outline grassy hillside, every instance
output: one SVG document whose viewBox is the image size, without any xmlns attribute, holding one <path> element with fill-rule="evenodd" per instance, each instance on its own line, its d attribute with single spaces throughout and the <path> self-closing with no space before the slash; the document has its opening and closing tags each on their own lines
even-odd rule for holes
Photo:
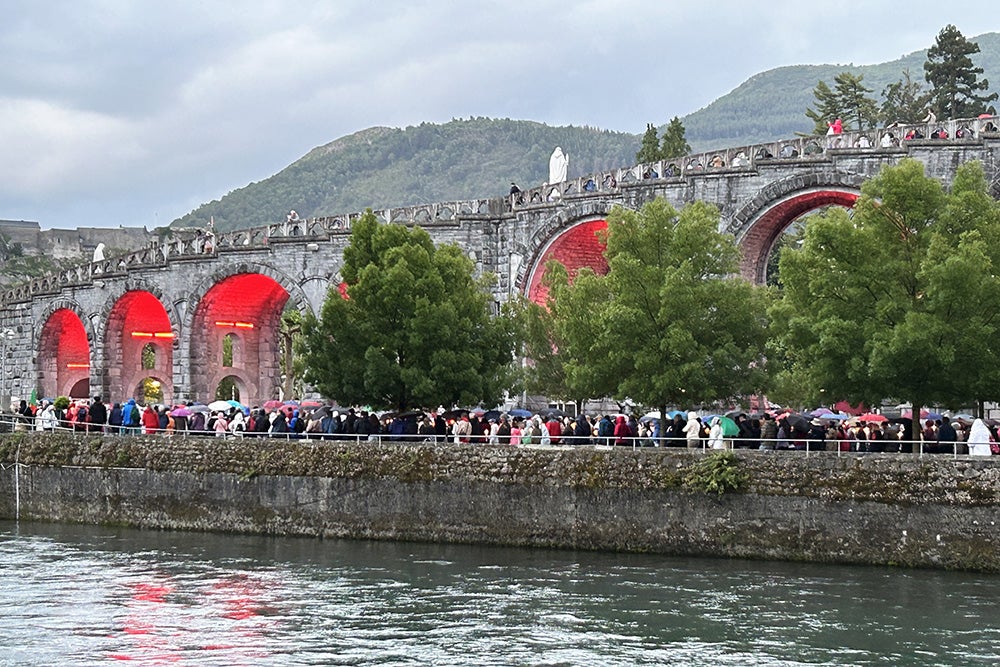
<svg viewBox="0 0 1000 667">
<path fill-rule="evenodd" d="M 512 180 L 527 188 L 546 181 L 549 155 L 557 144 L 570 155 L 569 177 L 634 163 L 641 136 L 582 127 L 551 127 L 537 122 L 502 119 L 476 118 L 405 128 L 373 127 L 318 147 L 277 174 L 234 191 L 172 222 L 174 226 L 204 226 L 212 216 L 219 230 L 262 225 L 281 220 L 291 208 L 303 216 L 329 215 L 382 207 L 496 196 L 506 193 Z M 850 65 L 810 65 L 782 67 L 756 75 L 706 107 L 683 118 L 689 142 L 695 151 L 773 140 L 812 130 L 813 124 L 803 113 L 815 103 L 812 90 L 821 79 L 832 85 L 834 77 L 843 70 L 864 75 L 864 83 L 880 101 L 884 87 L 900 79 L 907 68 L 913 80 L 923 82 L 926 49 L 887 63 L 857 67 Z M 992 90 L 1000 90 L 1000 32 L 975 37 L 982 51 L 973 60 L 984 69 Z M 634 119 L 637 128 L 650 121 L 667 123 L 667 119 Z"/>
</svg>

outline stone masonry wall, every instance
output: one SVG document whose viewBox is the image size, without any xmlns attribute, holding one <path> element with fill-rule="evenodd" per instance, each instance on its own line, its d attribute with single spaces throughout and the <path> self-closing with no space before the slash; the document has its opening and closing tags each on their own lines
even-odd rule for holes
<svg viewBox="0 0 1000 667">
<path fill-rule="evenodd" d="M 409 444 L 279 442 L 268 440 L 171 439 L 13 435 L 0 439 L 0 517 L 14 518 L 17 485 L 21 519 L 127 525 L 135 527 L 494 544 L 851 563 L 887 564 L 1000 571 L 1000 532 L 996 524 L 1000 495 L 1000 467 L 991 460 L 892 455 L 838 456 L 834 453 L 738 452 L 739 466 L 747 475 L 746 488 L 719 496 L 694 490 L 685 481 L 703 455 L 675 449 L 547 449 Z"/>
</svg>

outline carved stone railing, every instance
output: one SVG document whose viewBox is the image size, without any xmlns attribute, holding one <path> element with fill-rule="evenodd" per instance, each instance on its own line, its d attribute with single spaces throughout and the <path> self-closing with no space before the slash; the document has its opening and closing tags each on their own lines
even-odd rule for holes
<svg viewBox="0 0 1000 667">
<path fill-rule="evenodd" d="M 418 225 L 455 224 L 460 218 L 497 217 L 527 208 L 556 205 L 566 199 L 601 193 L 617 193 L 623 188 L 659 180 L 678 180 L 733 171 L 751 171 L 765 165 L 783 161 L 806 161 L 827 159 L 831 151 L 876 151 L 897 150 L 908 142 L 975 142 L 986 136 L 999 136 L 1000 117 L 991 117 L 892 126 L 825 136 L 801 136 L 796 138 L 702 152 L 679 158 L 602 171 L 554 184 L 547 184 L 504 197 L 433 203 L 373 210 L 380 222 Z M 84 264 L 34 279 L 3 292 L 4 303 L 25 302 L 36 296 L 55 293 L 64 287 L 87 285 L 100 278 L 123 275 L 132 270 L 164 266 L 170 261 L 195 259 L 226 252 L 265 249 L 274 242 L 312 242 L 349 234 L 352 224 L 364 213 L 354 213 L 294 220 L 216 234 L 210 231 L 181 234 L 123 255 Z"/>
</svg>

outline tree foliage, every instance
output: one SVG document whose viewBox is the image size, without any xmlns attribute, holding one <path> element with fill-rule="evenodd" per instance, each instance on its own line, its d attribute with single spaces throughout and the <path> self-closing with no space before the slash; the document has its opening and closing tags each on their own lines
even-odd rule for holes
<svg viewBox="0 0 1000 667">
<path fill-rule="evenodd" d="M 948 24 L 938 35 L 934 45 L 927 51 L 927 59 L 924 64 L 925 78 L 932 87 L 932 106 L 942 118 L 970 118 L 986 111 L 988 103 L 997 99 L 997 93 L 984 94 L 989 88 L 988 79 L 978 77 L 985 72 L 983 68 L 975 66 L 970 56 L 980 52 L 979 45 L 965 38 L 954 25 Z"/>
<path fill-rule="evenodd" d="M 474 280 L 472 263 L 456 245 L 435 246 L 424 229 L 379 223 L 370 210 L 353 224 L 350 244 L 345 248 L 342 275 L 348 286 L 346 300 L 335 286 L 330 290 L 319 319 L 309 315 L 303 321 L 303 350 L 307 379 L 325 395 L 343 404 L 397 409 L 462 404 L 496 405 L 513 380 L 514 319 L 504 313 L 491 318 L 491 299 L 485 282 Z"/>
<path fill-rule="evenodd" d="M 863 129 L 874 127 L 878 119 L 878 102 L 867 94 L 873 91 L 862 84 L 864 75 L 845 71 L 837 74 L 834 79 L 835 85 L 832 90 L 825 81 L 819 81 L 813 91 L 816 108 L 807 109 L 806 115 L 814 121 L 814 134 L 825 134 L 829 125 L 838 117 L 844 122 L 844 129 L 856 128 Z"/>
<path fill-rule="evenodd" d="M 637 212 L 617 208 L 608 216 L 607 255 L 610 271 L 605 277 L 582 270 L 571 286 L 563 282 L 551 293 L 556 331 L 574 330 L 564 365 L 587 375 L 566 377 L 584 378 L 589 392 L 603 389 L 613 395 L 660 407 L 662 412 L 670 405 L 691 406 L 758 391 L 763 381 L 763 347 L 765 342 L 767 291 L 735 276 L 739 253 L 732 238 L 718 232 L 719 213 L 714 207 L 697 201 L 678 212 L 658 198 Z M 562 357 L 562 347 L 554 350 Z"/>
<path fill-rule="evenodd" d="M 640 163 L 646 163 L 682 157 L 691 153 L 691 147 L 685 137 L 685 130 L 684 125 L 680 118 L 675 116 L 667 125 L 661 140 L 657 137 L 657 129 L 651 124 L 647 124 L 647 128 L 642 138 L 641 148 L 636 155 L 636 160 Z"/>
<path fill-rule="evenodd" d="M 546 305 L 529 304 L 525 312 L 524 356 L 531 360 L 525 368 L 525 384 L 529 392 L 580 404 L 588 398 L 612 395 L 617 392 L 617 379 L 601 366 L 592 362 L 596 344 L 601 338 L 603 323 L 593 312 L 595 305 L 608 301 L 607 283 L 588 268 L 581 269 L 572 282 L 566 269 L 559 261 L 552 260 L 546 265 L 544 280 L 549 296 Z"/>
<path fill-rule="evenodd" d="M 881 122 L 886 125 L 896 122 L 904 124 L 916 123 L 925 117 L 928 104 L 931 96 L 929 91 L 924 90 L 919 81 L 913 81 L 909 69 L 904 69 L 902 76 L 899 80 L 888 85 L 883 91 L 883 102 L 879 114 Z"/>
<path fill-rule="evenodd" d="M 989 195 L 981 165 L 972 163 L 961 166 L 950 194 L 938 182 L 924 175 L 922 164 L 908 159 L 865 183 L 852 216 L 842 209 L 831 209 L 809 221 L 801 249 L 785 248 L 781 258 L 782 299 L 770 310 L 775 326 L 770 355 L 784 369 L 778 383 L 799 388 L 803 401 L 846 400 L 876 403 L 887 397 L 907 399 L 916 407 L 932 403 L 956 406 L 978 400 L 1000 398 L 993 360 L 1000 348 L 1000 209 Z"/>
</svg>

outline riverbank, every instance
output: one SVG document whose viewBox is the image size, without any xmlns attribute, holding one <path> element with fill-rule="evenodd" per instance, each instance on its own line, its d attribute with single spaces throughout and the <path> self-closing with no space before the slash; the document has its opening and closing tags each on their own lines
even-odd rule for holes
<svg viewBox="0 0 1000 667">
<path fill-rule="evenodd" d="M 526 448 L 416 444 L 330 443 L 244 439 L 72 436 L 28 433 L 0 436 L 0 518 L 133 526 L 142 528 L 468 543 L 840 563 L 885 564 L 1000 572 L 1000 530 L 996 525 L 1000 503 L 1000 467 L 989 458 L 900 455 L 738 451 L 724 466 L 705 467 L 706 455 L 675 449 Z M 737 480 L 738 489 L 719 494 L 699 490 L 725 475 Z"/>
</svg>

